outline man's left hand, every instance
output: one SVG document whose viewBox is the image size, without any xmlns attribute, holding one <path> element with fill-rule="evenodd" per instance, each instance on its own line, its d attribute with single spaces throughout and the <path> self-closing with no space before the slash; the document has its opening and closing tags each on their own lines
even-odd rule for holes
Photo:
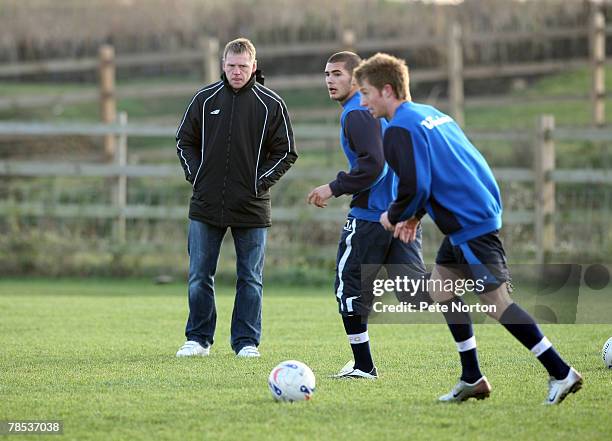
<svg viewBox="0 0 612 441">
<path fill-rule="evenodd" d="M 413 217 L 413 218 L 397 223 L 394 233 L 394 237 L 399 239 L 405 243 L 409 243 L 416 240 L 417 231 L 421 221 Z"/>
</svg>

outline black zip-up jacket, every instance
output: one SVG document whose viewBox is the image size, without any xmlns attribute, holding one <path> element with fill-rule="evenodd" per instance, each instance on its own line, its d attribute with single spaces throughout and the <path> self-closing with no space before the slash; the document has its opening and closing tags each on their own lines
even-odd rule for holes
<svg viewBox="0 0 612 441">
<path fill-rule="evenodd" d="M 232 89 L 223 73 L 222 80 L 205 87 L 196 93 L 185 112 L 176 134 L 177 153 L 187 180 L 193 185 L 193 193 L 190 204 L 189 218 L 220 227 L 267 227 L 271 225 L 271 209 L 269 188 L 290 168 L 297 158 L 290 119 L 284 102 L 275 92 L 256 82 L 258 75 L 254 74 L 246 85 L 237 91 Z"/>
</svg>

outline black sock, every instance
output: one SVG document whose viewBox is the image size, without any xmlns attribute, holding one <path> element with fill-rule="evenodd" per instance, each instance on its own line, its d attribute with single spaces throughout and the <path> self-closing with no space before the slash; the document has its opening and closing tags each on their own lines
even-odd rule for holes
<svg viewBox="0 0 612 441">
<path fill-rule="evenodd" d="M 531 350 L 546 369 L 551 376 L 557 379 L 562 379 L 566 377 L 570 368 L 560 356 L 546 337 L 542 333 L 538 326 L 531 316 L 517 304 L 513 303 L 504 312 L 500 318 L 500 323 L 518 340 L 526 347 Z"/>
<path fill-rule="evenodd" d="M 431 278 L 431 272 L 427 272 L 423 277 L 423 281 L 424 281 L 422 290 L 415 293 L 413 301 L 417 306 L 420 306 L 420 303 L 423 302 L 427 303 L 428 305 L 432 305 L 435 303 L 431 297 L 427 289 L 426 290 L 427 285 L 427 281 Z"/>
<path fill-rule="evenodd" d="M 355 362 L 354 367 L 355 368 L 367 373 L 371 372 L 374 367 L 369 344 L 369 338 L 367 332 L 367 323 L 362 323 L 362 316 L 342 316 L 343 322 L 346 333 L 349 338 L 350 345 L 353 353 Z"/>
<path fill-rule="evenodd" d="M 459 352 L 462 368 L 461 380 L 470 383 L 474 383 L 483 376 L 480 370 L 478 361 L 476 345 L 474 337 L 471 318 L 467 312 L 457 311 L 453 311 L 453 304 L 460 306 L 465 304 L 460 297 L 456 297 L 448 301 L 439 303 L 448 307 L 448 311 L 443 313 L 457 346 Z"/>
</svg>

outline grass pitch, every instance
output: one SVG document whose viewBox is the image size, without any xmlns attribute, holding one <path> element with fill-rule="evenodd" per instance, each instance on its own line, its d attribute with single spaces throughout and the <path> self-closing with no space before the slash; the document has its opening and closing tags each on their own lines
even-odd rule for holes
<svg viewBox="0 0 612 441">
<path fill-rule="evenodd" d="M 598 440 L 611 439 L 612 371 L 605 370 L 598 351 L 612 332 L 611 325 L 559 325 L 542 327 L 560 351 L 586 377 L 584 389 L 557 407 L 545 407 L 546 373 L 533 357 L 499 325 L 476 325 L 482 367 L 494 387 L 490 400 L 453 405 L 437 404 L 436 399 L 456 382 L 460 367 L 452 338 L 444 325 L 371 325 L 370 330 L 374 355 L 381 377 L 378 381 L 340 381 L 329 379 L 351 356 L 330 288 L 266 286 L 261 360 L 236 359 L 229 346 L 229 321 L 233 299 L 232 287 L 218 288 L 218 331 L 210 358 L 178 359 L 173 355 L 183 341 L 183 329 L 188 307 L 185 284 L 155 286 L 147 281 L 99 280 L 0 280 L 0 420 L 63 419 L 64 439 L 77 440 L 204 440 L 313 440 L 424 439 L 435 440 L 478 439 Z M 318 380 L 313 401 L 293 404 L 275 403 L 267 389 L 267 376 L 272 367 L 284 359 L 298 359 L 310 365 Z M 36 439 L 25 435 L 19 439 Z"/>
</svg>

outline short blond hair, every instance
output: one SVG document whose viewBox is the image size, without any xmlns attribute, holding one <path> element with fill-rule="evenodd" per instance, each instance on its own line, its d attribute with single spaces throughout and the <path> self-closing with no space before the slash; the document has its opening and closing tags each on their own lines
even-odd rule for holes
<svg viewBox="0 0 612 441">
<path fill-rule="evenodd" d="M 405 61 L 385 53 L 378 53 L 373 56 L 365 60 L 355 69 L 354 74 L 355 78 L 360 86 L 365 79 L 370 84 L 380 91 L 386 84 L 390 85 L 397 99 L 402 100 L 406 100 L 410 99 L 409 84 L 409 72 Z"/>
<path fill-rule="evenodd" d="M 228 53 L 240 54 L 247 53 L 253 62 L 256 58 L 256 51 L 255 47 L 252 42 L 248 38 L 241 37 L 231 41 L 227 43 L 224 49 L 223 55 L 223 59 L 225 59 Z"/>
</svg>

